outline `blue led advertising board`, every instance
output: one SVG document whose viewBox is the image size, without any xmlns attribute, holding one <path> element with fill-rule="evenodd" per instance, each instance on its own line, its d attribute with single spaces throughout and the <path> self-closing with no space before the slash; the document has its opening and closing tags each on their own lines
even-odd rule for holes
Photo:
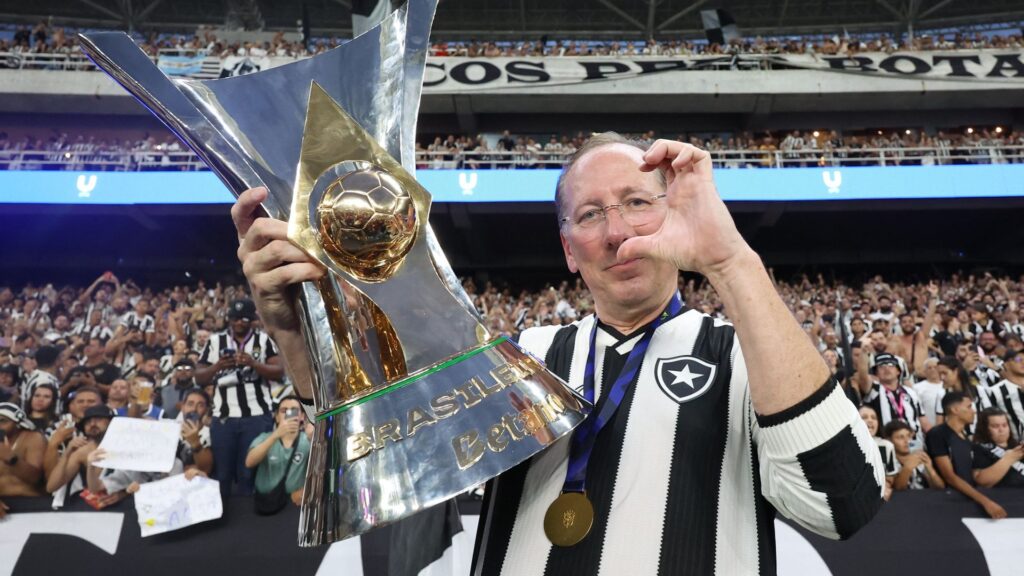
<svg viewBox="0 0 1024 576">
<path fill-rule="evenodd" d="M 725 201 L 810 201 L 1024 197 L 1024 164 L 997 164 L 993 165 L 969 165 L 760 169 L 716 169 L 715 178 L 720 193 Z M 233 201 L 232 196 L 212 172 L 85 172 L 63 171 L 1 171 L 0 176 L 0 204 L 70 204 L 93 205 L 160 204 L 227 204 Z M 490 203 L 551 201 L 559 171 L 552 170 L 419 170 L 416 177 L 431 192 L 434 202 Z"/>
</svg>

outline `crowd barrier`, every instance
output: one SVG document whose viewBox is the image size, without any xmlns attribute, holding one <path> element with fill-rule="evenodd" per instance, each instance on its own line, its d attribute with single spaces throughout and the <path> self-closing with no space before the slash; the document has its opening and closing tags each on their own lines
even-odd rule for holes
<svg viewBox="0 0 1024 576">
<path fill-rule="evenodd" d="M 296 544 L 299 511 L 291 506 L 275 517 L 256 516 L 250 498 L 234 498 L 225 503 L 225 516 L 219 520 L 143 539 L 130 498 L 99 513 L 79 502 L 60 512 L 51 512 L 49 499 L 7 499 L 12 514 L 0 523 L 0 575 L 144 573 L 148 576 L 170 575 L 243 574 L 250 576 L 306 575 L 365 576 L 467 575 L 479 512 L 478 501 L 461 502 L 463 531 L 452 523 L 440 528 L 453 543 L 451 550 L 424 571 L 411 572 L 389 554 L 389 527 L 336 544 L 315 548 L 299 548 Z M 1018 576 L 1021 572 L 1021 544 L 1024 540 L 1024 490 L 985 490 L 1008 511 L 1010 518 L 997 521 L 987 519 L 980 508 L 957 493 L 926 491 L 897 493 L 868 526 L 846 542 L 836 542 L 813 535 L 787 521 L 776 521 L 778 572 L 782 576 L 852 576 L 897 574 Z M 423 539 L 438 536 L 437 528 L 421 531 Z"/>
<path fill-rule="evenodd" d="M 933 146 L 898 148 L 849 148 L 801 150 L 791 151 L 746 149 L 708 150 L 716 168 L 780 168 L 984 164 L 1024 163 L 1024 145 L 994 143 L 965 146 Z M 205 171 L 209 168 L 189 150 L 33 150 L 0 150 L 0 170 L 143 171 Z M 573 154 L 559 151 L 499 151 L 495 150 L 427 151 L 416 151 L 416 164 L 419 169 L 532 169 L 537 168 L 560 169 Z"/>
</svg>

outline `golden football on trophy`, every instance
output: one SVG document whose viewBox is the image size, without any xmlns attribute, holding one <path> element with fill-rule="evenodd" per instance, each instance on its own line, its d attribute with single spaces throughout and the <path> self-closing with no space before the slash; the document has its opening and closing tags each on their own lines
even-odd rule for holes
<svg viewBox="0 0 1024 576">
<path fill-rule="evenodd" d="M 319 232 L 329 256 L 357 277 L 368 279 L 387 277 L 391 269 L 401 262 L 412 246 L 416 233 L 416 210 L 410 196 L 396 180 L 380 167 L 369 165 L 339 177 L 325 190 L 317 208 Z"/>
</svg>

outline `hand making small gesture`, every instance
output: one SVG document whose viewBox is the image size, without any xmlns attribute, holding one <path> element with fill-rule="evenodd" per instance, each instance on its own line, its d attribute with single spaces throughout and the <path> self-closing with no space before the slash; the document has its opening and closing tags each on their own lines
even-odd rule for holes
<svg viewBox="0 0 1024 576">
<path fill-rule="evenodd" d="M 676 141 L 657 140 L 644 155 L 640 171 L 663 170 L 667 185 L 667 213 L 660 228 L 652 234 L 630 238 L 619 247 L 618 256 L 620 261 L 638 257 L 651 257 L 672 262 L 679 270 L 696 271 L 708 276 L 725 269 L 738 257 L 747 253 L 749 248 L 737 229 L 731 216 L 717 192 L 712 175 L 712 162 L 709 153 L 694 146 Z"/>
</svg>

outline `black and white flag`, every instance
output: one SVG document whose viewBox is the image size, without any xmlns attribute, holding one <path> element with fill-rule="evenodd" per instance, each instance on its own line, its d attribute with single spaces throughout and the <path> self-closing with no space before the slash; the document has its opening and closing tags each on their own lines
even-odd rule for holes
<svg viewBox="0 0 1024 576">
<path fill-rule="evenodd" d="M 733 40 L 738 40 L 740 37 L 739 31 L 733 18 L 730 13 L 722 9 L 715 9 L 711 10 L 703 10 L 700 12 L 704 30 L 709 43 L 716 43 L 723 47 Z"/>
</svg>

